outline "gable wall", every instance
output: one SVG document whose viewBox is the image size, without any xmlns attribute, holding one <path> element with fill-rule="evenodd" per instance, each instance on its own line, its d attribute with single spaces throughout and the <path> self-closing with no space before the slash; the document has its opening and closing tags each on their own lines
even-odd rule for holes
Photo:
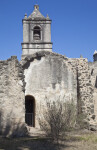
<svg viewBox="0 0 97 150">
<path fill-rule="evenodd" d="M 36 127 L 38 127 L 38 117 L 41 117 L 43 113 L 43 108 L 44 110 L 45 106 L 46 99 L 51 101 L 59 99 L 60 100 L 65 101 L 69 101 L 73 100 L 76 105 L 77 103 L 77 85 L 76 74 L 74 74 L 70 67 L 69 67 L 67 58 L 66 58 L 63 56 L 58 54 L 47 52 L 39 52 L 29 57 L 26 57 L 24 64 L 25 83 L 26 83 L 25 92 L 26 97 L 27 95 L 34 96 L 36 104 Z M 26 62 L 28 63 L 25 64 L 25 62 Z"/>
</svg>

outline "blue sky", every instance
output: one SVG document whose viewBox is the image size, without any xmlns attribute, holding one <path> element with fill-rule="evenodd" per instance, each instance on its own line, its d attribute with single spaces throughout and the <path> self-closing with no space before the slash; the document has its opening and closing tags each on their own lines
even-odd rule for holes
<svg viewBox="0 0 97 150">
<path fill-rule="evenodd" d="M 4 0 L 0 1 L 0 60 L 5 60 L 9 58 L 9 57 L 13 55 L 17 55 L 18 59 L 20 60 L 22 52 L 21 44 L 23 39 L 22 38 L 22 19 L 24 18 L 24 14 L 27 13 L 28 17 L 32 12 L 35 3 L 39 4 L 40 8 L 40 11 L 45 17 L 48 13 L 52 21 L 52 33 L 53 51 L 64 55 L 64 54 L 68 57 L 75 58 L 79 58 L 80 54 L 84 56 L 82 57 L 88 58 L 89 62 L 93 60 L 93 56 L 94 50 L 97 50 L 97 0 Z"/>
</svg>

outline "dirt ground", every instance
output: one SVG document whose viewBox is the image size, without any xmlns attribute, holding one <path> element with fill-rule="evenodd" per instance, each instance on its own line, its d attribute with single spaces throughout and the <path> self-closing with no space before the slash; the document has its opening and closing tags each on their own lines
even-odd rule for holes
<svg viewBox="0 0 97 150">
<path fill-rule="evenodd" d="M 59 150 L 58 146 L 56 145 L 58 144 L 53 144 L 50 140 L 44 137 L 34 136 L 30 137 L 18 138 L 8 138 L 0 137 L 0 150 Z M 97 150 L 97 132 L 92 132 L 84 130 L 85 131 L 73 131 L 66 134 L 65 138 L 62 139 L 62 141 L 60 141 L 60 150 Z"/>
</svg>

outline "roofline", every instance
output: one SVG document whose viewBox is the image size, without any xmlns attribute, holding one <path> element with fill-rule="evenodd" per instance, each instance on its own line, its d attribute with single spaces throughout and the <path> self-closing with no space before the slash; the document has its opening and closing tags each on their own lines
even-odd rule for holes
<svg viewBox="0 0 97 150">
<path fill-rule="evenodd" d="M 37 43 L 33 42 L 22 42 L 21 45 L 26 44 L 54 44 L 51 42 L 35 42 Z"/>
<path fill-rule="evenodd" d="M 51 19 L 47 19 L 45 18 L 43 19 L 39 18 L 41 19 L 36 18 L 38 19 L 34 18 L 36 19 L 29 18 L 25 19 L 25 18 L 21 20 L 23 21 L 51 21 L 52 23 L 52 20 Z"/>
</svg>

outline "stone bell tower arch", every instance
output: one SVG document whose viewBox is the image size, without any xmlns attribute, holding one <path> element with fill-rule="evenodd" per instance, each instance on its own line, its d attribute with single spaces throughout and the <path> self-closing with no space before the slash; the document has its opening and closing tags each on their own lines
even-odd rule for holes
<svg viewBox="0 0 97 150">
<path fill-rule="evenodd" d="M 34 10 L 32 14 L 31 14 L 28 18 L 26 13 L 25 16 L 23 20 L 22 19 L 23 25 L 23 35 L 22 52 L 22 57 L 24 57 L 28 55 L 30 55 L 36 52 L 41 51 L 50 51 L 51 53 L 52 49 L 51 34 L 51 22 L 52 22 L 48 15 L 47 16 L 46 18 L 41 14 L 39 10 L 39 6 L 37 5 L 35 5 L 34 8 Z"/>
</svg>

